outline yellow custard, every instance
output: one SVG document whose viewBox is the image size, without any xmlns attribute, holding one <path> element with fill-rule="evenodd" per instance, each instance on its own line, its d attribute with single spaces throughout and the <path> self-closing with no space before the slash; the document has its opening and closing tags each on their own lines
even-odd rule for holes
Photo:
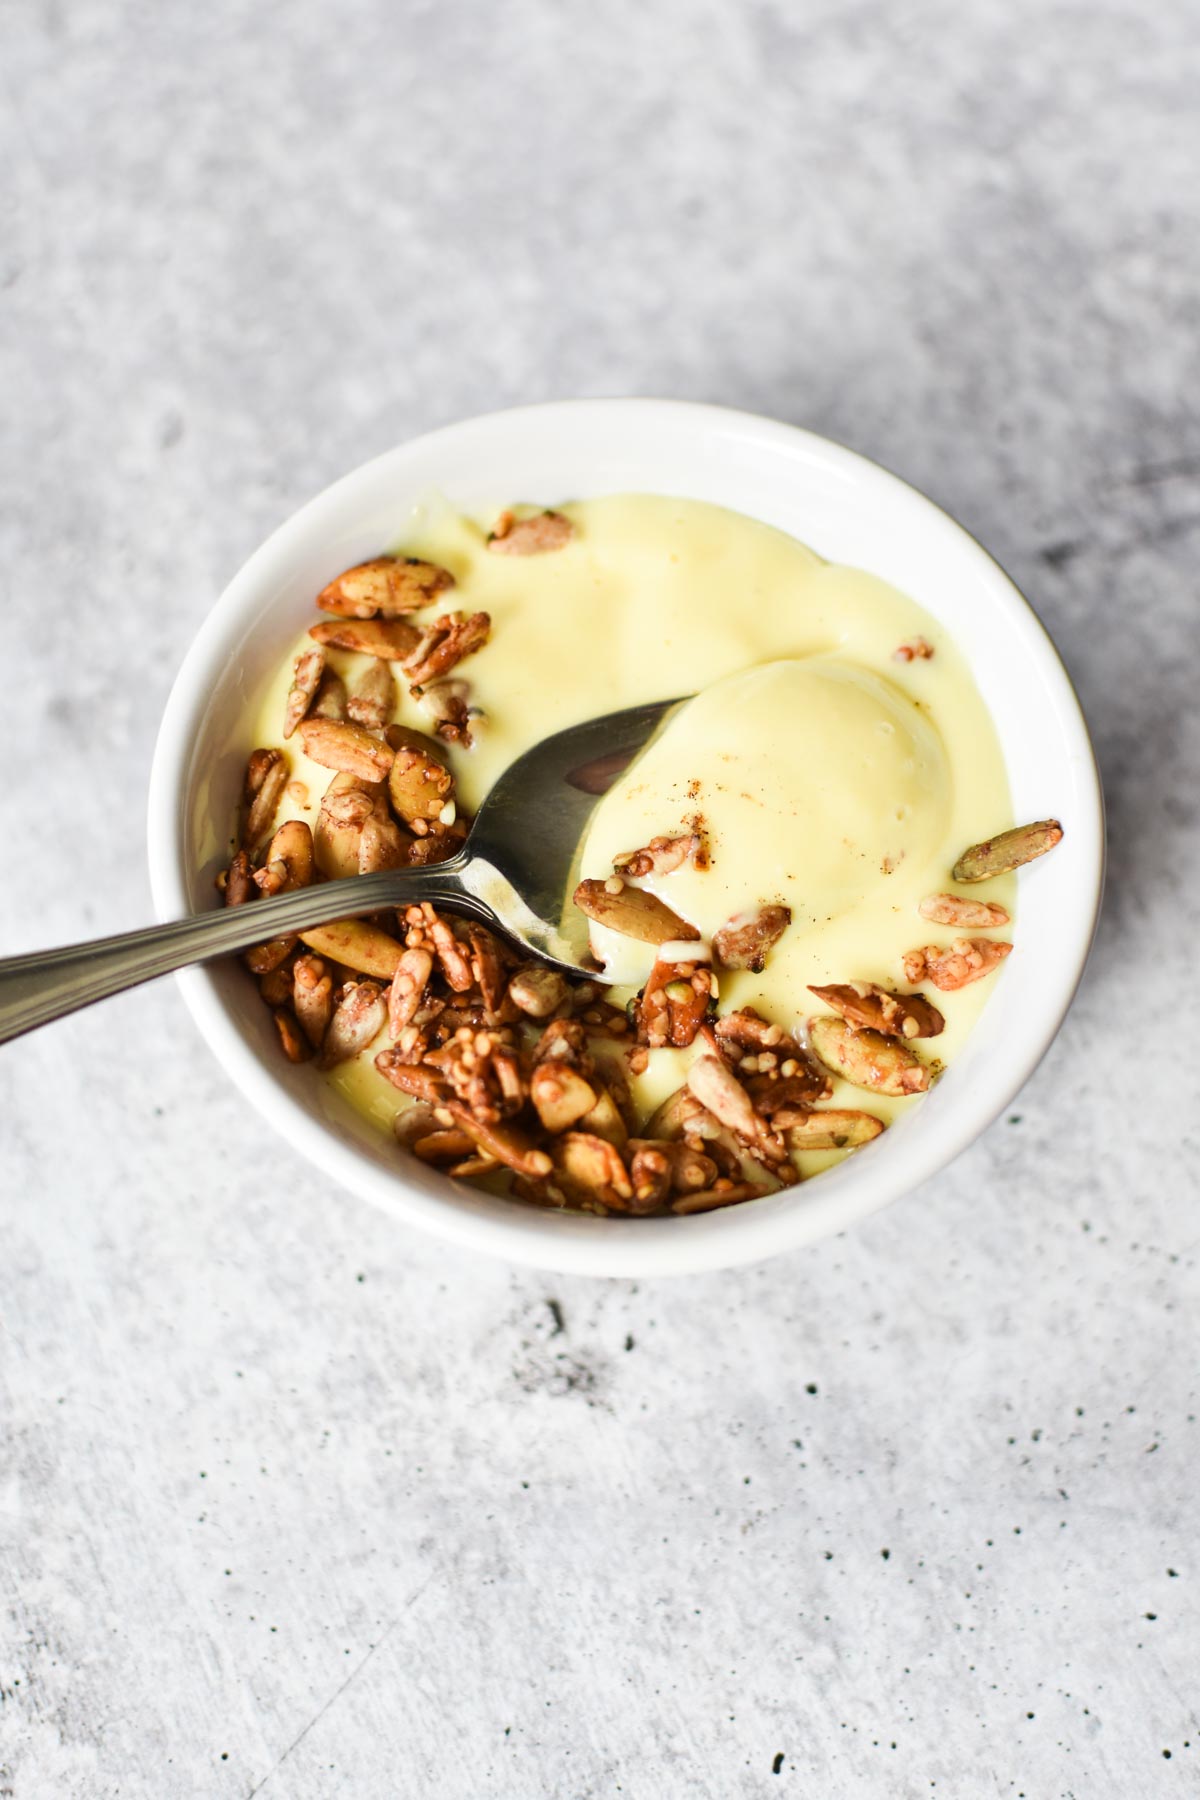
<svg viewBox="0 0 1200 1800">
<path fill-rule="evenodd" d="M 818 1008 L 807 986 L 860 979 L 903 988 L 902 952 L 957 935 L 918 917 L 921 897 L 950 887 L 949 870 L 963 847 L 1012 823 L 1006 775 L 997 738 L 968 668 L 949 637 L 914 601 L 867 573 L 832 565 L 776 529 L 701 502 L 634 494 L 563 505 L 576 531 L 567 547 L 538 557 L 498 557 L 485 548 L 486 527 L 439 504 L 420 508 L 396 548 L 449 568 L 458 585 L 419 618 L 453 608 L 491 614 L 491 640 L 455 670 L 483 712 L 471 750 L 445 747 L 463 808 L 473 812 L 507 764 L 541 738 L 591 716 L 673 694 L 695 694 L 598 808 L 583 849 L 583 874 L 608 876 L 614 856 L 703 817 L 713 851 L 709 870 L 687 867 L 644 882 L 707 937 L 732 914 L 761 901 L 783 900 L 794 918 L 760 973 L 720 973 L 720 1012 L 751 1003 L 788 1030 Z M 287 795 L 277 817 L 315 818 L 330 772 L 305 759 L 297 736 L 283 744 L 280 722 L 300 637 L 260 706 L 253 742 L 283 746 L 308 802 Z M 955 1055 L 1000 974 L 937 998 L 946 1032 L 916 1048 L 943 1064 Z M 388 1130 L 400 1097 L 373 1068 L 371 1052 L 325 1076 Z M 653 951 L 598 929 L 593 942 L 623 983 L 618 1001 L 645 982 Z M 659 1050 L 632 1086 L 647 1109 L 679 1084 L 694 1051 Z M 863 1108 L 889 1121 L 913 1100 L 891 1100 L 838 1083 L 832 1104 Z M 1014 911 L 1015 881 L 1010 874 L 970 890 Z M 397 720 L 428 729 L 397 668 Z M 899 662 L 896 647 L 921 636 L 935 648 L 931 659 Z M 350 682 L 366 659 L 332 651 L 329 663 Z M 804 1173 L 838 1159 L 835 1152 L 798 1157 Z"/>
</svg>

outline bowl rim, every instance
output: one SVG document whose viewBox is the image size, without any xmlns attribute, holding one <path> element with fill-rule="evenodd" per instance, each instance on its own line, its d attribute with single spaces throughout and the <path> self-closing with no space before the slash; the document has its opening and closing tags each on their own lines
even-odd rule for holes
<svg viewBox="0 0 1200 1800">
<path fill-rule="evenodd" d="M 368 487 L 390 462 L 409 461 L 477 433 L 541 422 L 574 429 L 624 413 L 633 432 L 639 421 L 746 432 L 760 445 L 801 450 L 831 473 L 883 483 L 914 512 L 930 514 L 969 552 L 996 603 L 1007 610 L 1051 695 L 1058 725 L 1069 739 L 1080 815 L 1072 818 L 1071 833 L 1084 841 L 1086 905 L 1075 917 L 1036 1029 L 1007 1057 L 1004 1076 L 963 1095 L 934 1140 L 888 1146 L 875 1178 L 842 1185 L 837 1172 L 752 1204 L 684 1218 L 637 1220 L 550 1214 L 508 1202 L 500 1213 L 477 1206 L 477 1192 L 444 1179 L 429 1193 L 371 1162 L 286 1089 L 239 1030 L 204 966 L 185 969 L 176 976 L 185 1004 L 210 1048 L 245 1095 L 294 1148 L 338 1184 L 401 1219 L 457 1245 L 546 1270 L 619 1277 L 695 1273 L 751 1263 L 830 1235 L 889 1204 L 947 1166 L 1006 1109 L 1043 1059 L 1077 991 L 1095 935 L 1103 892 L 1105 857 L 1103 797 L 1099 773 L 1081 703 L 1051 636 L 1011 577 L 969 531 L 922 491 L 872 459 L 805 428 L 731 407 L 650 396 L 550 401 L 476 415 L 402 442 L 345 474 L 292 513 L 243 563 L 199 627 L 170 690 L 153 754 L 147 806 L 147 849 L 153 905 L 160 921 L 182 916 L 188 909 L 189 858 L 184 811 L 193 742 L 227 658 L 228 639 L 243 636 L 247 613 L 277 570 L 313 531 L 337 518 L 356 489 Z"/>
</svg>

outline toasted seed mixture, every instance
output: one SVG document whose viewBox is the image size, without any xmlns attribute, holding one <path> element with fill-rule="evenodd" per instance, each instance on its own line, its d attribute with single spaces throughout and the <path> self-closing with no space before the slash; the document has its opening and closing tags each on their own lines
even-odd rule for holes
<svg viewBox="0 0 1200 1800">
<path fill-rule="evenodd" d="M 593 981 L 573 981 L 528 960 L 493 932 L 422 905 L 334 923 L 258 945 L 243 958 L 273 1016 L 283 1056 L 328 1070 L 368 1054 L 397 1095 L 393 1130 L 400 1150 L 453 1176 L 499 1183 L 525 1203 L 601 1213 L 686 1215 L 755 1199 L 799 1180 L 795 1155 L 816 1151 L 847 1153 L 881 1135 L 887 1122 L 868 1110 L 828 1105 L 836 1078 L 865 1093 L 904 1099 L 928 1091 L 941 1065 L 917 1046 L 942 1032 L 944 1019 L 928 997 L 855 978 L 810 990 L 828 1010 L 787 1028 L 749 1005 L 720 1013 L 721 970 L 763 971 L 792 921 L 789 907 L 753 897 L 705 944 L 694 926 L 639 882 L 710 865 L 711 848 L 700 814 L 683 835 L 658 836 L 615 857 L 610 878 L 581 881 L 573 899 L 591 920 L 654 947 L 654 965 L 642 989 L 623 1011 Z M 492 631 L 488 613 L 438 609 L 456 582 L 450 572 L 422 559 L 383 555 L 341 573 L 314 600 L 326 618 L 310 627 L 310 644 L 298 655 L 279 730 L 330 774 L 314 823 L 276 817 L 285 793 L 298 800 L 286 750 L 257 748 L 248 761 L 234 852 L 218 883 L 227 905 L 246 904 L 318 881 L 439 861 L 458 853 L 472 822 L 458 801 L 446 746 L 469 748 L 482 716 L 469 683 L 469 659 Z M 1013 946 L 1001 939 L 959 936 L 906 953 L 896 976 L 948 992 L 993 974 Z M 968 848 L 953 869 L 953 879 L 968 884 L 1045 854 L 1063 835 L 1049 820 Z M 492 554 L 542 557 L 566 547 L 575 529 L 562 513 L 504 511 L 486 540 Z M 959 930 L 995 930 L 1011 922 L 1004 906 L 946 892 L 921 901 L 920 919 Z M 638 1117 L 629 1086 L 658 1051 L 689 1051 L 685 1080 L 647 1119 Z M 391 723 L 399 678 L 427 718 L 429 733 Z M 326 658 L 331 648 L 371 658 L 349 689 Z M 934 648 L 920 637 L 896 650 L 897 660 L 929 659 Z"/>
</svg>

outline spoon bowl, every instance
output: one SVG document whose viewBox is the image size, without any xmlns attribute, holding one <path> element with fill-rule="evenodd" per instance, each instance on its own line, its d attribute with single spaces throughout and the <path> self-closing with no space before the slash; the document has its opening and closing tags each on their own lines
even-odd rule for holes
<svg viewBox="0 0 1200 1800">
<path fill-rule="evenodd" d="M 485 906 L 487 920 L 543 961 L 566 972 L 604 982 L 607 976 L 590 959 L 586 917 L 568 902 L 581 847 L 595 803 L 656 732 L 679 700 L 666 700 L 610 713 L 549 737 L 514 761 L 489 793 L 468 837 L 461 861 L 460 878 L 464 892 Z"/>
<path fill-rule="evenodd" d="M 529 955 L 567 973 L 604 981 L 603 971 L 589 962 L 586 919 L 567 899 L 589 817 L 599 797 L 648 740 L 678 701 L 669 699 L 598 717 L 547 738 L 513 762 L 488 795 L 459 854 L 443 863 L 322 883 L 266 900 L 66 948 L 0 960 L 0 1043 L 155 977 L 322 924 L 422 902 L 474 918 L 514 939 Z"/>
</svg>

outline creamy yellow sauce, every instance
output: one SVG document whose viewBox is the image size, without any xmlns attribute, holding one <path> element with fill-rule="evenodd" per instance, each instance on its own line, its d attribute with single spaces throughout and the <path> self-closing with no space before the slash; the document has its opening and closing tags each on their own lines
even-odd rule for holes
<svg viewBox="0 0 1200 1800">
<path fill-rule="evenodd" d="M 776 529 L 703 503 L 636 494 L 563 505 L 577 532 L 565 549 L 528 558 L 496 556 L 485 549 L 486 526 L 435 503 L 418 510 L 397 549 L 435 561 L 454 573 L 458 585 L 420 618 L 452 608 L 492 614 L 490 642 L 456 669 L 483 713 L 472 749 L 446 748 L 462 806 L 473 812 L 506 766 L 539 739 L 588 717 L 672 694 L 697 693 L 599 807 L 583 849 L 583 874 L 607 876 L 613 857 L 703 815 L 713 851 L 709 870 L 686 868 L 645 882 L 707 937 L 732 914 L 763 900 L 784 900 L 794 919 L 761 972 L 720 975 L 720 1011 L 751 1003 L 789 1029 L 818 1009 L 807 985 L 859 979 L 904 987 L 899 957 L 917 944 L 950 942 L 957 933 L 921 920 L 916 905 L 929 892 L 954 890 L 948 871 L 962 848 L 1013 823 L 999 742 L 966 664 L 945 632 L 914 601 L 867 573 L 832 565 Z M 301 635 L 256 711 L 254 743 L 283 746 L 308 803 L 288 795 L 278 816 L 314 819 L 330 773 L 305 759 L 296 736 L 283 745 L 280 720 Z M 1003 971 L 956 993 L 933 996 L 947 1021 L 944 1034 L 916 1047 L 928 1059 L 951 1060 Z M 372 1068 L 370 1052 L 325 1077 L 389 1131 L 399 1096 Z M 679 1085 L 692 1052 L 656 1051 L 633 1089 L 647 1109 Z M 631 991 L 644 981 L 653 952 L 599 931 L 594 944 Z M 863 1108 L 889 1121 L 913 1100 L 888 1100 L 836 1082 L 833 1104 Z M 1014 912 L 1012 875 L 970 888 L 972 898 L 998 900 Z M 429 728 L 396 669 L 396 720 Z M 921 635 L 935 648 L 932 659 L 896 662 L 895 648 Z M 333 651 L 329 662 L 351 683 L 365 659 Z M 805 1173 L 838 1159 L 828 1152 L 798 1158 Z"/>
</svg>

